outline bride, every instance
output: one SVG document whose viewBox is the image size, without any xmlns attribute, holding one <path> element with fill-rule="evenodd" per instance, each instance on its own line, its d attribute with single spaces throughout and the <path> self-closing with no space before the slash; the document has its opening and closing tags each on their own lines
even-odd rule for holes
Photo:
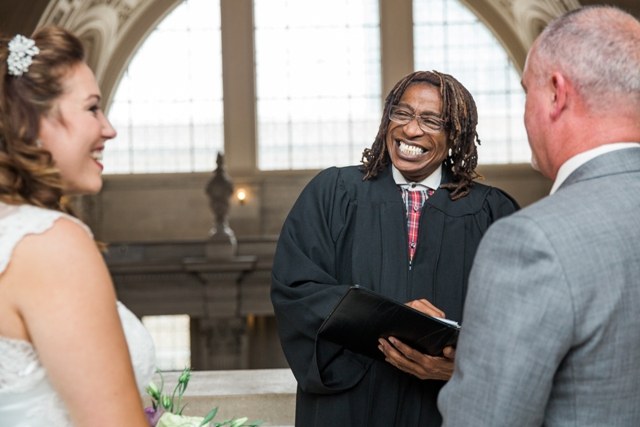
<svg viewBox="0 0 640 427">
<path fill-rule="evenodd" d="M 143 410 L 140 392 L 149 381 L 154 371 L 153 347 L 149 336 L 134 315 L 118 302 L 106 266 L 88 228 L 70 213 L 64 202 L 64 195 L 97 193 L 102 185 L 100 161 L 105 142 L 117 135 L 101 109 L 101 95 L 93 73 L 84 61 L 82 45 L 76 37 L 57 27 L 48 27 L 37 31 L 31 39 L 19 35 L 9 40 L 0 40 L 0 426 L 148 426 Z"/>
</svg>

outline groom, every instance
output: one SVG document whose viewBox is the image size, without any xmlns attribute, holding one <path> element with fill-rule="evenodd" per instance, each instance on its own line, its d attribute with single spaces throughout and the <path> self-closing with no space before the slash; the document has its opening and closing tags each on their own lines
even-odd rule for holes
<svg viewBox="0 0 640 427">
<path fill-rule="evenodd" d="M 640 144 L 640 22 L 628 14 L 612 7 L 590 7 L 571 12 L 551 23 L 535 41 L 528 56 L 522 81 L 526 93 L 525 122 L 535 166 L 555 183 L 549 197 L 494 224 L 482 240 L 471 273 L 453 377 L 440 393 L 438 403 L 446 426 L 640 426 Z"/>
</svg>

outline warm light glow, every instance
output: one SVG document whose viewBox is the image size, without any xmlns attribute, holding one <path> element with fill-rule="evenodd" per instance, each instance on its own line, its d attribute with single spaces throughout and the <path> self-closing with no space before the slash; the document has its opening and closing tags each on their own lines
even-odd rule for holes
<svg viewBox="0 0 640 427">
<path fill-rule="evenodd" d="M 236 195 L 237 198 L 240 204 L 244 204 L 246 200 L 247 194 L 245 189 L 244 189 L 241 188 L 237 190 Z"/>
</svg>

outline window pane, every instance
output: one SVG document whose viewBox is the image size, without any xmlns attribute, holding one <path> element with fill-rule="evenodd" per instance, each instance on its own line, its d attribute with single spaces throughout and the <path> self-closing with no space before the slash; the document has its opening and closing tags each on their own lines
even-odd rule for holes
<svg viewBox="0 0 640 427">
<path fill-rule="evenodd" d="M 118 133 L 116 139 L 107 144 L 104 157 L 105 173 L 136 173 L 209 171 L 214 169 L 217 152 L 223 150 L 223 127 L 222 80 L 219 1 L 203 0 L 185 0 L 168 15 L 149 36 L 130 63 L 115 93 L 109 116 Z"/>
<path fill-rule="evenodd" d="M 320 168 L 332 165 L 345 165 L 359 162 L 363 148 L 370 145 L 376 133 L 381 111 L 378 0 L 254 0 L 258 129 L 258 166 L 263 170 Z"/>
<path fill-rule="evenodd" d="M 190 336 L 190 317 L 187 315 L 163 315 L 159 316 L 146 316 L 142 317 L 142 322 L 151 336 L 154 343 L 156 358 L 156 367 L 160 370 L 181 370 L 191 365 Z"/>
<path fill-rule="evenodd" d="M 529 162 L 531 155 L 523 122 L 524 94 L 520 84 L 520 77 L 504 49 L 485 25 L 468 9 L 457 0 L 414 0 L 414 56 L 415 68 L 421 70 L 437 70 L 453 75 L 472 93 L 477 105 L 479 117 L 478 132 L 482 143 L 479 149 L 479 164 Z"/>
</svg>

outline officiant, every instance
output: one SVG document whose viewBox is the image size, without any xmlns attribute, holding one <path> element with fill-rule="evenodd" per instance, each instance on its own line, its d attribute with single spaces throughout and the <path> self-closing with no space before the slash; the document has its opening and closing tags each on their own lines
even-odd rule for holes
<svg viewBox="0 0 640 427">
<path fill-rule="evenodd" d="M 391 364 L 354 353 L 316 337 L 321 324 L 350 286 L 357 284 L 426 312 L 461 322 L 469 270 L 480 239 L 492 222 L 515 211 L 518 204 L 503 191 L 477 182 L 477 111 L 472 95 L 453 77 L 444 73 L 418 71 L 408 75 L 398 82 L 387 96 L 377 136 L 371 146 L 364 150 L 360 165 L 327 169 L 318 174 L 302 192 L 283 225 L 274 260 L 272 278 L 272 298 L 282 345 L 289 364 L 298 382 L 296 413 L 296 426 L 407 426 L 440 426 L 441 418 L 436 406 L 437 393 L 453 371 L 453 351 L 445 352 L 451 357 L 425 357 L 432 368 L 424 376 L 406 372 Z"/>
</svg>

